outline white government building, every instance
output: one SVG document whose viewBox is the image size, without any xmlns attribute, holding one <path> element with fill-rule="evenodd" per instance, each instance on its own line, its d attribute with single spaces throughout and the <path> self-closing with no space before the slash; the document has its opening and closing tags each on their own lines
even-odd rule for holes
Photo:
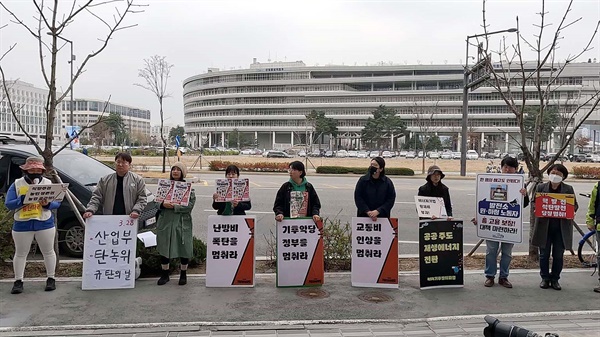
<svg viewBox="0 0 600 337">
<path fill-rule="evenodd" d="M 18 118 L 29 134 L 38 142 L 43 142 L 46 132 L 45 128 L 47 123 L 46 113 L 45 109 L 48 96 L 48 90 L 36 87 L 32 84 L 21 81 L 9 81 L 7 83 L 8 90 L 13 106 L 18 112 Z M 10 110 L 8 100 L 3 87 L 0 91 L 0 135 L 7 136 L 21 142 L 29 141 L 25 134 L 19 127 Z M 54 140 L 59 141 L 62 134 L 61 121 L 61 108 L 59 104 L 56 111 L 55 122 L 52 130 Z M 57 95 L 62 95 L 58 92 Z"/>
<path fill-rule="evenodd" d="M 313 133 L 304 116 L 313 110 L 324 111 L 326 116 L 338 120 L 338 147 L 343 148 L 361 148 L 360 133 L 367 119 L 378 106 L 383 105 L 393 108 L 406 124 L 409 132 L 423 132 L 415 116 L 415 109 L 435 112 L 431 128 L 441 137 L 451 138 L 454 150 L 459 150 L 462 115 L 463 65 L 389 65 L 367 66 L 306 66 L 302 61 L 261 63 L 254 61 L 249 69 L 222 70 L 211 68 L 205 73 L 186 78 L 183 83 L 184 116 L 187 138 L 193 146 L 225 146 L 227 133 L 237 130 L 257 140 L 259 148 L 282 149 L 301 143 L 309 143 Z M 498 94 L 490 87 L 483 86 L 469 93 L 468 117 L 469 140 L 469 150 L 515 152 L 519 149 L 512 138 L 519 132 L 516 120 Z M 586 100 L 594 88 L 600 88 L 600 63 L 575 63 L 568 65 L 555 85 L 553 100 L 559 107 L 559 111 L 568 114 L 577 105 Z M 539 105 L 535 88 L 527 87 L 526 105 Z M 549 152 L 557 145 L 558 129 L 545 146 Z M 595 111 L 587 123 L 600 125 L 600 111 Z"/>
</svg>

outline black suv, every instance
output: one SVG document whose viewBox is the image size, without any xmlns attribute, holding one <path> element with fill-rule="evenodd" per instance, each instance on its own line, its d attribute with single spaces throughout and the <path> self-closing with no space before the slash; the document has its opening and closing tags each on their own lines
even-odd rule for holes
<svg viewBox="0 0 600 337">
<path fill-rule="evenodd" d="M 69 189 L 83 205 L 87 204 L 97 183 L 101 177 L 114 172 L 114 170 L 101 162 L 76 151 L 65 149 L 54 157 L 54 166 L 63 182 L 69 183 Z M 84 229 L 78 221 L 68 202 L 64 200 L 57 212 L 57 227 L 59 234 L 59 243 L 61 252 L 74 257 L 83 257 L 83 247 Z M 22 170 L 18 167 L 25 163 L 26 158 L 37 154 L 35 147 L 30 145 L 7 144 L 9 145 L 0 145 L 0 195 L 5 196 L 10 186 L 14 181 L 22 176 Z M 142 213 L 138 221 L 140 229 L 152 224 L 157 210 L 157 204 L 153 201 L 154 197 L 150 191 L 146 190 L 148 197 L 148 205 Z"/>
</svg>

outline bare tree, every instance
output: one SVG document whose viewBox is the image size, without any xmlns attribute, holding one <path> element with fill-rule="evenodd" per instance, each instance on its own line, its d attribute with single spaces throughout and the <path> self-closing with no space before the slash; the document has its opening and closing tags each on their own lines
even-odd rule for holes
<svg viewBox="0 0 600 337">
<path fill-rule="evenodd" d="M 427 155 L 428 144 L 437 133 L 441 127 L 436 126 L 434 122 L 434 117 L 437 113 L 438 101 L 433 106 L 423 105 L 416 102 L 412 108 L 414 120 L 419 130 L 419 137 L 423 153 L 422 162 L 422 174 L 426 173 L 425 163 Z"/>
<path fill-rule="evenodd" d="M 45 85 L 48 90 L 47 100 L 44 107 L 46 124 L 45 129 L 44 144 L 39 144 L 29 133 L 19 115 L 20 107 L 11 96 L 10 82 L 6 79 L 2 61 L 0 64 L 0 75 L 2 90 L 9 110 L 20 129 L 35 147 L 38 152 L 44 159 L 48 174 L 56 182 L 60 182 L 60 178 L 54 169 L 53 164 L 53 157 L 68 145 L 72 139 L 57 150 L 53 151 L 52 145 L 53 139 L 53 129 L 57 115 L 57 108 L 70 93 L 76 81 L 85 71 L 86 67 L 90 61 L 104 51 L 116 32 L 137 25 L 125 25 L 124 20 L 130 14 L 141 12 L 140 5 L 134 4 L 134 0 L 111 0 L 95 3 L 91 0 L 79 1 L 75 0 L 63 10 L 59 4 L 65 5 L 66 1 L 49 1 L 47 5 L 44 0 L 33 0 L 34 23 L 29 23 L 9 9 L 7 5 L 0 1 L 0 10 L 7 12 L 11 22 L 22 27 L 30 34 L 37 45 L 41 70 Z M 58 67 L 57 62 L 58 55 L 64 45 L 60 45 L 65 41 L 74 42 L 65 38 L 72 23 L 78 19 L 85 20 L 99 20 L 105 27 L 104 32 L 99 32 L 98 46 L 86 56 L 78 66 L 66 85 L 59 85 L 57 78 Z M 107 21 L 98 14 L 103 8 L 112 3 L 117 3 L 121 5 L 115 9 L 112 19 Z M 77 206 L 82 207 L 81 203 L 77 201 L 72 193 L 67 193 L 67 200 L 83 226 L 83 220 L 79 214 Z M 0 62 L 9 53 L 17 47 L 16 42 L 7 49 L 0 58 Z M 67 88 L 61 94 L 56 93 L 59 87 Z M 89 124 L 82 127 L 82 131 L 94 125 Z M 56 243 L 54 250 L 58 250 Z"/>
<path fill-rule="evenodd" d="M 516 119 L 520 133 L 514 138 L 518 143 L 529 171 L 529 182 L 533 184 L 532 191 L 542 182 L 543 174 L 558 158 L 572 142 L 576 133 L 591 114 L 599 109 L 600 97 L 600 88 L 586 88 L 586 95 L 577 94 L 569 104 L 561 103 L 560 87 L 564 84 L 581 84 L 564 82 L 568 80 L 561 76 L 567 67 L 592 48 L 594 44 L 598 44 L 597 34 L 600 21 L 596 22 L 594 31 L 590 32 L 588 42 L 560 61 L 556 53 L 566 30 L 584 18 L 570 18 L 573 1 L 570 1 L 557 25 L 547 21 L 546 0 L 541 0 L 541 10 L 538 14 L 540 22 L 533 24 L 537 31 L 532 38 L 526 37 L 518 31 L 516 42 L 508 46 L 504 37 L 497 50 L 490 47 L 485 5 L 485 0 L 483 0 L 483 27 L 485 32 L 480 57 L 486 61 L 486 69 L 490 76 L 487 82 L 500 96 Z M 542 129 L 545 117 L 552 109 L 559 109 L 562 114 L 559 124 L 560 132 L 556 154 L 545 164 L 540 163 L 540 154 L 542 143 Z M 536 114 L 531 133 L 525 128 L 526 107 L 531 105 L 535 101 Z M 538 258 L 537 247 L 529 245 L 529 255 L 534 259 Z M 528 61 L 527 49 L 535 55 L 533 60 Z M 534 225 L 533 207 L 531 210 L 530 227 Z M 516 17 L 516 28 L 520 29 L 520 20 Z"/>
<path fill-rule="evenodd" d="M 157 97 L 160 108 L 160 132 L 163 149 L 163 163 L 162 172 L 165 173 L 166 169 L 166 154 L 167 156 L 166 146 L 167 142 L 164 136 L 164 123 L 163 100 L 171 96 L 167 92 L 167 85 L 170 75 L 170 71 L 173 66 L 166 61 L 166 57 L 155 55 L 148 59 L 144 59 L 144 68 L 138 70 L 138 76 L 144 79 L 146 83 L 144 84 L 133 84 L 152 92 Z"/>
</svg>

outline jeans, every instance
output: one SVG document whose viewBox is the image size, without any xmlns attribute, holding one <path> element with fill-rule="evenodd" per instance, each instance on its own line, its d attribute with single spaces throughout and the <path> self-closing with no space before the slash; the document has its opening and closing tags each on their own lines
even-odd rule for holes
<svg viewBox="0 0 600 337">
<path fill-rule="evenodd" d="M 502 253 L 500 261 L 500 271 L 499 278 L 508 278 L 509 273 L 509 269 L 510 263 L 512 259 L 512 251 L 514 244 L 510 243 L 486 240 L 486 251 L 485 268 L 484 272 L 487 277 L 495 277 L 497 269 L 497 260 L 498 250 L 500 249 Z"/>
<path fill-rule="evenodd" d="M 563 268 L 564 252 L 565 249 L 561 231 L 549 228 L 548 235 L 545 247 L 540 247 L 539 251 L 540 255 L 540 275 L 543 280 L 554 281 L 558 281 L 560 278 L 560 274 Z M 550 256 L 552 256 L 552 271 L 549 270 L 550 265 L 549 264 Z"/>
</svg>

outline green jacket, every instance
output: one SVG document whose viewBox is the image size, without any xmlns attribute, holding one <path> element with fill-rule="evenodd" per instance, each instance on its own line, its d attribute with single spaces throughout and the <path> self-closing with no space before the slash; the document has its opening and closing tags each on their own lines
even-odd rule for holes
<svg viewBox="0 0 600 337">
<path fill-rule="evenodd" d="M 177 257 L 189 258 L 193 258 L 193 245 L 192 222 L 191 213 L 196 200 L 194 190 L 192 190 L 190 197 L 189 204 L 185 206 L 174 205 L 174 209 L 163 208 L 161 204 L 160 213 L 157 222 L 157 246 L 159 255 L 170 258 L 179 258 Z"/>
<path fill-rule="evenodd" d="M 597 208 L 600 208 L 599 195 L 599 189 L 600 181 L 594 185 L 591 195 L 587 212 L 586 213 L 586 223 L 589 228 L 593 228 L 595 219 L 597 216 L 598 212 Z M 596 230 L 600 230 L 600 221 L 596 225 Z"/>
</svg>

